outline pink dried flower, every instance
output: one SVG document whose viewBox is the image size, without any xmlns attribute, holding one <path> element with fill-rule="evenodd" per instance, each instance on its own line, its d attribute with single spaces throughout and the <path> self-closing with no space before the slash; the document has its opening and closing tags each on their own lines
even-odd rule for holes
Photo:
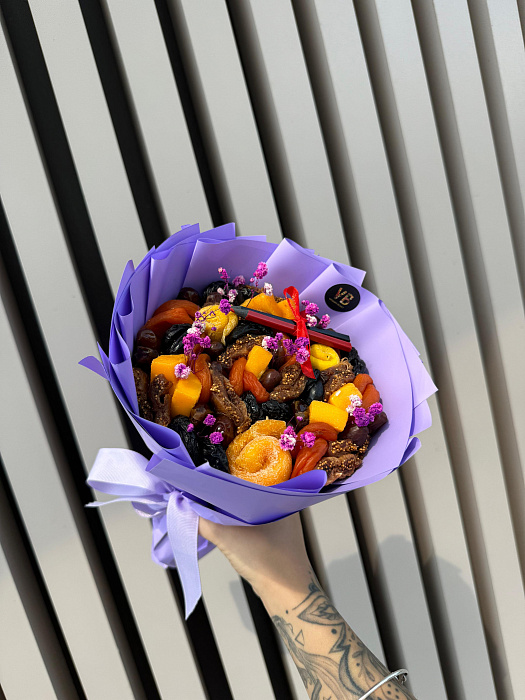
<svg viewBox="0 0 525 700">
<path fill-rule="evenodd" d="M 314 315 L 318 313 L 319 309 L 318 305 L 316 303 L 312 302 L 308 302 L 306 305 L 305 309 L 305 313 L 308 314 Z"/>
<path fill-rule="evenodd" d="M 318 327 L 322 329 L 326 329 L 328 326 L 330 322 L 330 317 L 328 314 L 324 314 L 318 323 Z"/>
<path fill-rule="evenodd" d="M 207 414 L 203 421 L 204 425 L 208 426 L 210 427 L 214 425 L 216 421 L 216 418 L 210 413 L 211 414 Z"/>
<path fill-rule="evenodd" d="M 228 293 L 228 301 L 231 303 L 233 303 L 238 294 L 237 290 L 233 289 L 230 289 Z"/>
<path fill-rule="evenodd" d="M 215 431 L 210 434 L 209 439 L 212 444 L 218 444 L 222 442 L 224 438 L 223 434 L 219 431 Z"/>
<path fill-rule="evenodd" d="M 313 315 L 307 313 L 306 316 L 306 325 L 311 328 L 316 326 L 317 324 L 317 318 Z"/>
<path fill-rule="evenodd" d="M 278 350 L 278 341 L 274 338 L 270 336 L 265 336 L 261 344 L 263 348 L 269 351 L 274 351 Z"/>
<path fill-rule="evenodd" d="M 349 404 L 346 409 L 350 416 L 354 415 L 354 412 L 356 408 L 360 407 L 362 403 L 362 399 L 356 394 L 349 396 Z"/>
<path fill-rule="evenodd" d="M 226 299 L 221 299 L 219 306 L 220 311 L 226 315 L 230 313 L 231 310 L 231 306 L 230 302 Z"/>
<path fill-rule="evenodd" d="M 259 262 L 257 267 L 254 273 L 254 277 L 257 279 L 261 279 L 265 277 L 268 273 L 268 267 L 266 263 L 261 261 L 262 262 Z"/>
<path fill-rule="evenodd" d="M 289 434 L 283 433 L 280 438 L 279 443 L 282 450 L 287 451 L 291 451 L 295 446 L 296 442 L 296 438 Z"/>
<path fill-rule="evenodd" d="M 292 426 L 288 426 L 284 429 L 283 434 L 289 435 L 295 438 L 297 438 L 297 436 Z"/>
<path fill-rule="evenodd" d="M 283 338 L 282 343 L 287 355 L 293 355 L 295 351 L 295 346 L 294 342 L 290 339 L 288 338 Z"/>
<path fill-rule="evenodd" d="M 222 267 L 219 267 L 218 270 L 219 273 L 221 278 L 222 279 L 226 281 L 228 280 L 228 274 L 226 270 Z"/>
<path fill-rule="evenodd" d="M 175 364 L 174 371 L 175 377 L 181 379 L 185 379 L 190 375 L 191 371 L 189 367 L 185 364 L 184 363 L 180 363 L 176 365 Z"/>
<path fill-rule="evenodd" d="M 268 283 L 265 283 L 264 286 L 264 293 L 267 295 L 273 295 L 273 288 L 272 284 Z"/>
<path fill-rule="evenodd" d="M 192 432 L 194 429 L 194 425 L 193 423 L 189 423 L 186 430 L 188 431 L 186 432 Z"/>
<path fill-rule="evenodd" d="M 366 426 L 371 422 L 363 407 L 360 406 L 355 408 L 353 415 L 355 422 L 358 427 L 364 427 Z"/>
<path fill-rule="evenodd" d="M 240 285 L 244 285 L 245 283 L 245 277 L 242 275 L 238 275 L 233 279 L 232 283 L 234 287 L 238 287 Z"/>
<path fill-rule="evenodd" d="M 372 422 L 375 418 L 378 415 L 383 411 L 383 407 L 381 403 L 377 402 L 370 406 L 368 411 L 368 415 Z"/>
<path fill-rule="evenodd" d="M 316 439 L 316 437 L 314 433 L 309 431 L 305 431 L 300 437 L 305 446 L 305 447 L 309 448 L 313 447 Z"/>
<path fill-rule="evenodd" d="M 208 336 L 204 336 L 200 338 L 199 343 L 202 348 L 209 348 L 211 345 L 211 338 Z"/>
<path fill-rule="evenodd" d="M 218 288 L 217 289 L 217 293 L 223 296 L 225 295 L 225 291 L 224 288 L 220 287 Z"/>
<path fill-rule="evenodd" d="M 306 348 L 303 347 L 301 348 L 296 349 L 296 360 L 299 364 L 303 364 L 304 363 L 308 360 L 310 356 L 310 351 Z"/>
</svg>

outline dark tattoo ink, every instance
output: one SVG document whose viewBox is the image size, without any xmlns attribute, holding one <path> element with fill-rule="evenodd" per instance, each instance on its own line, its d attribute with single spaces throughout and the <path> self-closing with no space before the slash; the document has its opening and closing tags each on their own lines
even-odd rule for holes
<svg viewBox="0 0 525 700">
<path fill-rule="evenodd" d="M 312 700 L 341 700 L 358 699 L 384 676 L 388 675 L 388 671 L 366 647 L 350 628 L 312 577 L 307 597 L 290 612 L 295 613 L 297 621 L 288 622 L 278 615 L 274 615 L 272 619 L 297 667 L 306 690 Z M 412 696 L 398 684 L 389 682 L 374 693 L 372 700 L 393 700 L 392 689 L 399 700 L 414 700 Z M 309 641 L 315 636 L 316 651 L 324 643 L 313 626 L 326 626 L 326 653 L 315 653 L 309 650 Z M 335 641 L 332 635 L 337 635 Z"/>
</svg>

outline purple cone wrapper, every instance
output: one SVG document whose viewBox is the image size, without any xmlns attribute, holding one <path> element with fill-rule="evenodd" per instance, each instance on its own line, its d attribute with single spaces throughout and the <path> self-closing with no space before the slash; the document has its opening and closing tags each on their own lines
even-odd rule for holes
<svg viewBox="0 0 525 700">
<path fill-rule="evenodd" d="M 88 479 L 88 484 L 98 490 L 116 496 L 116 501 L 130 501 L 139 514 L 151 519 L 153 527 L 152 558 L 163 567 L 178 567 L 185 597 L 186 617 L 192 612 L 201 595 L 198 559 L 214 547 L 198 535 L 198 516 L 221 524 L 256 525 L 280 519 L 321 501 L 377 481 L 395 470 L 417 451 L 421 444 L 415 435 L 431 425 L 431 416 L 426 399 L 437 390 L 421 361 L 416 349 L 382 302 L 361 286 L 365 272 L 324 258 L 285 238 L 278 246 L 259 236 L 236 237 L 234 224 L 229 224 L 201 233 L 198 225 L 185 226 L 155 249 L 151 250 L 135 269 L 131 260 L 126 267 L 117 294 L 111 322 L 109 355 L 99 347 L 101 361 L 89 356 L 80 363 L 108 380 L 122 405 L 153 455 L 150 460 L 130 450 L 101 448 Z M 242 274 L 248 281 L 260 261 L 266 261 L 269 269 L 267 280 L 272 283 L 276 294 L 291 284 L 298 289 L 301 299 L 309 299 L 319 305 L 319 315 L 328 313 L 331 319 L 330 328 L 348 335 L 367 365 L 381 396 L 389 421 L 373 438 L 361 468 L 345 481 L 325 487 L 326 473 L 316 470 L 271 487 L 256 485 L 215 469 L 207 463 L 195 467 L 178 435 L 168 428 L 157 425 L 139 416 L 131 359 L 135 334 L 161 303 L 177 296 L 181 287 L 190 286 L 201 291 L 219 276 L 216 268 L 225 266 L 231 278 Z M 351 311 L 335 312 L 325 303 L 325 293 L 331 286 L 349 283 L 359 291 L 360 303 Z"/>
</svg>

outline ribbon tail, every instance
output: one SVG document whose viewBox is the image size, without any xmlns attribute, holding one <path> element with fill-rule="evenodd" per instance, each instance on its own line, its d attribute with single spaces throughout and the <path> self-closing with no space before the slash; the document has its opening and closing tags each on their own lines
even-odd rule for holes
<svg viewBox="0 0 525 700">
<path fill-rule="evenodd" d="M 184 593 L 185 605 L 185 618 L 187 619 L 200 599 L 202 593 L 197 553 L 198 541 L 198 526 L 199 516 L 193 511 L 185 497 L 175 491 L 169 498 L 167 509 L 167 532 Z"/>
</svg>

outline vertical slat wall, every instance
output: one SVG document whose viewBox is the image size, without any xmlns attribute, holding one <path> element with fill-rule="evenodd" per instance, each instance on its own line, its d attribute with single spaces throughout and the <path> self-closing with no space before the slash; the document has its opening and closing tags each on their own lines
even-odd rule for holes
<svg viewBox="0 0 525 700">
<path fill-rule="evenodd" d="M 106 341 L 113 297 L 127 259 L 140 260 L 147 249 L 183 224 L 198 222 L 205 227 L 236 220 L 240 235 L 265 233 L 272 242 L 287 236 L 323 255 L 367 269 L 366 285 L 384 300 L 420 351 L 441 391 L 431 400 L 433 427 L 423 435 L 423 449 L 396 473 L 373 485 L 311 509 L 302 516 L 315 569 L 340 610 L 380 658 L 392 667 L 408 666 L 412 691 L 421 699 L 520 698 L 525 650 L 524 322 L 525 254 L 525 58 L 522 3 L 518 0 L 39 0 L 2 0 L 0 44 L 0 293 L 1 370 L 0 441 L 0 696 L 12 700 L 36 698 L 301 699 L 305 692 L 258 599 L 215 551 L 201 562 L 204 599 L 187 623 L 183 620 L 179 579 L 150 562 L 149 525 L 124 504 L 93 512 L 83 507 L 93 497 L 83 482 L 99 446 L 140 446 L 106 385 L 75 364 Z"/>
</svg>

